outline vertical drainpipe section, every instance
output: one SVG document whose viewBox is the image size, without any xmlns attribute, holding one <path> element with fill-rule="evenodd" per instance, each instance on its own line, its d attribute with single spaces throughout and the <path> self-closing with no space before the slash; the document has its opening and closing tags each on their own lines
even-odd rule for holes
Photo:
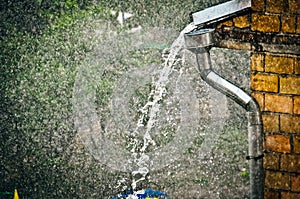
<svg viewBox="0 0 300 199">
<path fill-rule="evenodd" d="M 185 34 L 185 42 L 186 48 L 195 54 L 197 59 L 198 69 L 203 80 L 217 90 L 226 95 L 242 106 L 247 112 L 248 124 L 248 155 L 245 159 L 249 160 L 250 174 L 250 199 L 264 199 L 264 178 L 263 161 L 262 138 L 262 122 L 260 110 L 258 105 L 254 99 L 245 92 L 213 71 L 211 64 L 211 60 L 209 51 L 214 44 L 214 29 L 201 29 L 199 30 L 190 32 Z"/>
</svg>

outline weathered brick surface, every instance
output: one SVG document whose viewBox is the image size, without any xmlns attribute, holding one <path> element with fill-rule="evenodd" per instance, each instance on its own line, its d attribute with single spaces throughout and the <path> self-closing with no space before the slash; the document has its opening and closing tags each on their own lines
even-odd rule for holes
<svg viewBox="0 0 300 199">
<path fill-rule="evenodd" d="M 282 32 L 287 33 L 295 33 L 296 31 L 296 17 L 294 16 L 282 16 L 281 23 L 282 21 Z"/>
<path fill-rule="evenodd" d="M 247 15 L 242 15 L 244 16 L 239 16 L 234 18 L 233 20 L 234 24 L 235 27 L 240 28 L 245 28 L 250 27 L 250 25 L 249 16 Z"/>
<path fill-rule="evenodd" d="M 273 190 L 265 189 L 264 194 L 264 199 L 279 199 L 280 193 L 278 192 Z"/>
<path fill-rule="evenodd" d="M 275 152 L 271 153 L 266 153 L 264 157 L 264 168 L 267 169 L 278 170 L 279 168 L 279 157 L 278 153 L 274 153 Z"/>
<path fill-rule="evenodd" d="M 290 140 L 290 136 L 281 135 L 277 134 L 268 134 L 270 135 L 266 135 L 266 148 L 268 151 L 279 152 L 290 152 L 291 150 Z"/>
<path fill-rule="evenodd" d="M 268 72 L 282 74 L 293 74 L 294 66 L 294 58 L 290 57 L 277 56 L 272 54 L 267 54 L 265 58 L 265 71 Z"/>
<path fill-rule="evenodd" d="M 300 77 L 281 77 L 280 80 L 280 93 L 291 94 L 300 94 Z"/>
<path fill-rule="evenodd" d="M 291 190 L 296 192 L 300 192 L 300 175 L 295 175 L 291 176 Z"/>
<path fill-rule="evenodd" d="M 265 111 L 268 111 L 282 113 L 292 113 L 293 111 L 293 101 L 292 97 L 286 96 L 282 96 L 270 94 L 265 94 Z"/>
<path fill-rule="evenodd" d="M 264 132 L 279 132 L 279 115 L 275 114 L 264 114 L 262 115 L 264 130 Z"/>
<path fill-rule="evenodd" d="M 300 34 L 300 16 L 297 17 L 297 21 L 296 28 L 297 26 L 296 33 Z"/>
<path fill-rule="evenodd" d="M 295 74 L 300 74 L 300 57 L 296 57 L 298 58 L 295 58 L 295 65 L 294 63 L 295 67 Z M 299 29 L 300 27 L 300 22 L 299 23 Z M 300 16 L 299 19 L 300 20 Z"/>
<path fill-rule="evenodd" d="M 231 20 L 227 20 L 219 24 L 218 24 L 217 28 L 222 28 L 220 27 L 226 26 L 230 27 L 233 26 L 233 21 L 230 19 Z"/>
<path fill-rule="evenodd" d="M 281 192 L 281 199 L 296 199 L 300 198 L 300 193 L 296 193 L 286 192 Z"/>
<path fill-rule="evenodd" d="M 291 133 L 300 133 L 300 116 L 288 115 L 281 115 L 280 118 L 280 129 L 282 132 Z"/>
<path fill-rule="evenodd" d="M 252 12 L 248 19 L 245 15 L 235 17 L 217 27 L 228 26 L 232 27 L 222 29 L 225 33 L 221 36 L 228 36 L 235 41 L 236 39 L 245 42 L 249 42 L 255 50 L 251 55 L 251 65 L 250 86 L 253 91 L 251 95 L 255 98 L 259 105 L 262 112 L 263 125 L 264 131 L 264 139 L 263 146 L 266 151 L 264 159 L 264 167 L 266 170 L 265 187 L 265 198 L 276 199 L 293 199 L 300 198 L 300 92 L 300 56 L 296 53 L 284 53 L 278 48 L 266 48 L 270 45 L 299 45 L 298 40 L 300 33 L 300 0 L 252 0 Z M 234 48 L 239 48 L 237 44 Z"/>
<path fill-rule="evenodd" d="M 300 1 L 298 0 L 289 0 L 290 5 L 289 6 L 291 15 L 292 14 L 300 14 Z"/>
<path fill-rule="evenodd" d="M 296 172 L 299 173 L 300 171 L 300 157 L 299 155 L 289 154 L 282 154 L 280 163 L 280 167 L 282 171 L 292 172 Z"/>
<path fill-rule="evenodd" d="M 250 79 L 251 84 L 251 88 L 252 90 L 261 91 L 274 92 L 278 92 L 278 76 L 274 75 L 260 74 L 251 74 Z"/>
<path fill-rule="evenodd" d="M 294 153 L 300 153 L 300 136 L 295 136 L 293 137 L 294 147 Z M 299 182 L 300 184 L 300 181 Z"/>
<path fill-rule="evenodd" d="M 259 104 L 260 110 L 264 110 L 264 94 L 260 93 L 252 93 L 252 98 L 253 96 L 258 104 Z"/>
<path fill-rule="evenodd" d="M 300 114 L 300 96 L 294 96 L 293 100 L 294 98 L 294 108 L 293 113 L 296 114 Z"/>
<path fill-rule="evenodd" d="M 251 56 L 251 69 L 252 71 L 256 71 L 263 72 L 264 70 L 264 63 L 265 55 L 262 53 L 252 53 Z"/>
<path fill-rule="evenodd" d="M 268 15 L 252 14 L 252 29 L 253 31 L 268 32 L 279 32 L 280 30 L 280 20 L 279 15 Z"/>
<path fill-rule="evenodd" d="M 289 190 L 290 188 L 290 176 L 288 174 L 281 172 L 276 172 L 266 171 L 265 184 L 266 187 L 271 188 L 278 189 Z"/>
<path fill-rule="evenodd" d="M 275 13 L 283 13 L 288 11 L 288 9 L 284 6 L 285 4 L 285 0 L 269 0 L 265 1 L 267 2 L 267 7 L 266 11 L 268 12 Z"/>
<path fill-rule="evenodd" d="M 251 9 L 254 11 L 265 11 L 265 1 L 263 0 L 252 0 L 251 3 Z"/>
</svg>

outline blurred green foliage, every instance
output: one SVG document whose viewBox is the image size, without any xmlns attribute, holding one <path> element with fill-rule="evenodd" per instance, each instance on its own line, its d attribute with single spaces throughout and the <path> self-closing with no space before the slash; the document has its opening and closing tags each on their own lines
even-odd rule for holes
<svg viewBox="0 0 300 199">
<path fill-rule="evenodd" d="M 242 177 L 245 178 L 249 178 L 250 174 L 250 173 L 246 171 L 242 171 L 241 174 Z"/>
<path fill-rule="evenodd" d="M 76 148 L 74 144 L 76 138 L 73 128 L 72 103 L 71 98 L 77 69 L 98 39 L 89 34 L 102 25 L 96 21 L 103 20 L 114 20 L 116 16 L 110 15 L 110 10 L 120 10 L 120 1 L 92 0 L 6 0 L 0 2 L 0 101 L 0 180 L 0 191 L 11 191 L 16 187 L 23 198 L 102 198 L 109 195 L 113 195 L 109 182 L 112 184 L 119 179 L 116 173 L 112 174 L 95 162 L 86 160 L 91 157 L 86 155 L 84 150 Z M 173 28 L 179 30 L 189 22 L 189 13 L 218 2 L 216 1 L 182 1 L 162 0 L 158 1 L 148 0 L 138 1 L 130 0 L 124 1 L 125 11 L 133 13 L 137 16 L 127 23 L 130 27 L 139 24 L 146 26 L 156 26 Z M 112 86 L 112 82 L 104 82 L 103 86 L 107 92 Z M 107 99 L 103 99 L 98 103 L 107 103 Z"/>
<path fill-rule="evenodd" d="M 4 0 L 0 2 L 0 41 L 3 37 L 15 34 L 17 32 L 28 32 L 34 34 L 40 34 L 57 20 L 59 20 L 65 24 L 70 23 L 79 12 L 85 14 L 88 12 L 104 12 L 103 8 L 99 10 L 99 6 L 108 10 L 121 10 L 132 13 L 136 16 L 127 24 L 133 26 L 138 24 L 143 25 L 165 27 L 178 29 L 182 29 L 190 19 L 190 15 L 191 13 L 218 3 L 224 2 L 227 0 L 190 0 L 184 1 L 162 0 L 155 1 L 149 0 L 138 1 L 132 0 L 60 0 Z"/>
<path fill-rule="evenodd" d="M 0 39 L 6 36 L 13 35 L 18 32 L 28 32 L 34 34 L 41 34 L 43 30 L 47 29 L 49 25 L 53 24 L 53 22 L 59 18 L 63 18 L 67 23 L 73 15 L 81 11 L 85 11 L 91 8 L 100 5 L 95 3 L 97 1 L 89 0 L 26 0 L 4 0 L 0 2 Z M 69 16 L 70 18 L 65 17 Z"/>
<path fill-rule="evenodd" d="M 0 11 L 7 14 L 1 15 L 4 29 L 1 33 L 0 47 L 1 51 L 0 56 L 0 122 L 1 126 L 0 141 L 0 191 L 10 191 L 17 187 L 21 198 L 55 198 L 66 197 L 85 198 L 83 193 L 77 192 L 79 186 L 86 186 L 96 176 L 101 180 L 101 175 L 91 170 L 87 179 L 83 179 L 80 169 L 69 162 L 74 152 L 72 147 L 74 142 L 74 135 L 72 113 L 72 91 L 78 66 L 85 57 L 86 53 L 91 49 L 96 38 L 86 36 L 93 31 L 97 24 L 95 17 L 105 19 L 109 17 L 101 6 L 83 7 L 89 4 L 82 5 L 75 1 L 67 1 L 66 7 L 55 7 L 60 1 L 39 2 L 35 1 L 9 1 L 7 10 Z M 86 158 L 85 154 L 81 151 L 78 157 Z M 107 190 L 105 187 L 98 190 Z M 36 16 L 36 20 L 30 20 Z"/>
</svg>

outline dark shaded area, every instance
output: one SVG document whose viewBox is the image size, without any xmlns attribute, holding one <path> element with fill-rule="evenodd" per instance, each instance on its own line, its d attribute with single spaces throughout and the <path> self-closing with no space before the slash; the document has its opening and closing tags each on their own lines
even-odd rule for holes
<svg viewBox="0 0 300 199">
<path fill-rule="evenodd" d="M 16 31 L 26 31 L 35 32 L 37 28 L 39 29 L 41 25 L 45 22 L 44 21 L 39 15 L 39 10 L 38 12 L 39 6 L 37 2 L 37 1 L 30 0 L 18 1 L 2 0 L 0 3 L 0 38 L 4 37 L 14 33 Z"/>
<path fill-rule="evenodd" d="M 79 0 L 21 0 L 23 1 L 15 0 L 2 0 L 0 3 L 0 39 L 6 36 L 14 35 L 17 32 L 28 32 L 34 34 L 38 34 L 45 30 L 50 23 L 56 18 L 63 14 L 70 14 L 79 10 L 83 10 L 95 4 L 95 1 L 91 0 L 85 0 L 87 1 Z"/>
</svg>

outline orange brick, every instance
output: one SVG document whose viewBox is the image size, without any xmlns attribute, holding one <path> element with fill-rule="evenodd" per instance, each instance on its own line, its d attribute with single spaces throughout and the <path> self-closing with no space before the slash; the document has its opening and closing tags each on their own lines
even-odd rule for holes
<svg viewBox="0 0 300 199">
<path fill-rule="evenodd" d="M 300 57 L 296 57 L 298 58 L 295 58 L 295 65 L 294 63 L 295 70 L 295 74 L 300 74 Z M 300 28 L 300 24 L 299 22 L 299 26 Z M 299 19 L 300 21 L 300 16 Z M 299 32 L 300 34 L 300 31 Z"/>
<path fill-rule="evenodd" d="M 294 114 L 300 114 L 300 96 L 294 96 L 294 107 L 293 105 L 294 111 L 293 109 Z"/>
<path fill-rule="evenodd" d="M 265 186 L 269 188 L 278 189 L 289 190 L 290 186 L 290 176 L 288 174 L 280 172 L 276 172 L 266 171 L 265 184 Z"/>
<path fill-rule="evenodd" d="M 280 129 L 282 132 L 291 133 L 300 133 L 300 116 L 286 115 L 280 115 Z"/>
<path fill-rule="evenodd" d="M 264 11 L 265 9 L 265 7 L 264 0 L 252 0 L 251 3 L 251 9 L 254 11 Z"/>
<path fill-rule="evenodd" d="M 233 21 L 232 20 L 228 20 L 223 22 L 219 24 L 218 24 L 217 28 L 222 28 L 224 26 L 228 26 L 229 27 L 233 26 Z"/>
<path fill-rule="evenodd" d="M 279 168 L 279 155 L 276 153 L 265 153 L 264 158 L 264 168 L 267 169 L 271 169 L 278 170 Z"/>
<path fill-rule="evenodd" d="M 258 74 L 251 74 L 250 79 L 251 85 L 251 89 L 254 90 L 261 91 L 274 92 L 278 92 L 278 76 L 274 75 Z"/>
<path fill-rule="evenodd" d="M 300 191 L 300 175 L 295 175 L 294 177 L 293 175 L 291 180 L 292 184 L 291 187 L 292 191 Z"/>
<path fill-rule="evenodd" d="M 280 30 L 280 24 L 279 15 L 266 15 L 252 14 L 252 29 L 253 31 L 268 32 L 279 32 Z"/>
<path fill-rule="evenodd" d="M 294 58 L 291 57 L 275 56 L 271 54 L 267 54 L 265 58 L 265 71 L 268 72 L 283 74 L 293 74 L 294 64 Z"/>
<path fill-rule="evenodd" d="M 256 102 L 259 104 L 260 110 L 264 110 L 264 94 L 258 93 L 252 93 L 252 97 L 255 98 Z"/>
<path fill-rule="evenodd" d="M 281 192 L 281 199 L 296 199 L 300 198 L 300 193 L 296 193 L 286 192 Z"/>
<path fill-rule="evenodd" d="M 291 151 L 290 138 L 291 137 L 283 135 L 275 134 L 271 134 L 266 136 L 266 149 L 270 151 L 279 152 L 289 152 Z"/>
<path fill-rule="evenodd" d="M 294 16 L 282 16 L 282 32 L 287 33 L 295 33 L 296 31 L 296 17 Z"/>
<path fill-rule="evenodd" d="M 295 136 L 293 137 L 294 145 L 294 152 L 296 153 L 300 153 L 300 136 Z"/>
<path fill-rule="evenodd" d="M 264 199 L 279 199 L 279 192 L 277 192 L 273 190 L 265 189 L 264 192 Z"/>
<path fill-rule="evenodd" d="M 300 170 L 300 157 L 299 155 L 283 154 L 281 156 L 280 167 L 282 171 L 293 172 L 299 172 Z"/>
<path fill-rule="evenodd" d="M 251 56 L 251 70 L 256 71 L 263 72 L 264 70 L 264 63 L 265 55 L 261 53 L 252 53 Z"/>
<path fill-rule="evenodd" d="M 291 190 L 296 192 L 300 192 L 300 175 L 293 175 L 295 176 L 291 176 Z"/>
<path fill-rule="evenodd" d="M 297 26 L 296 33 L 298 33 L 299 35 L 300 31 L 300 17 L 299 15 L 297 19 L 297 23 L 296 28 Z"/>
<path fill-rule="evenodd" d="M 243 28 L 250 27 L 250 25 L 249 16 L 247 15 L 242 15 L 244 16 L 239 16 L 234 18 L 233 20 L 234 24 L 235 27 L 239 28 Z"/>
<path fill-rule="evenodd" d="M 290 10 L 290 13 L 295 14 L 300 14 L 300 1 L 298 0 L 289 0 L 290 4 L 289 6 Z"/>
<path fill-rule="evenodd" d="M 280 93 L 289 94 L 300 94 L 300 77 L 281 77 L 280 80 Z"/>
<path fill-rule="evenodd" d="M 285 6 L 285 0 L 267 0 L 267 12 L 276 13 L 280 13 L 287 12 L 289 7 Z"/>
<path fill-rule="evenodd" d="M 277 112 L 284 113 L 292 113 L 293 111 L 293 102 L 292 97 L 275 95 L 269 94 L 265 94 L 265 111 Z"/>
<path fill-rule="evenodd" d="M 263 122 L 264 132 L 279 132 L 279 116 L 275 114 L 263 114 L 262 116 Z"/>
</svg>

